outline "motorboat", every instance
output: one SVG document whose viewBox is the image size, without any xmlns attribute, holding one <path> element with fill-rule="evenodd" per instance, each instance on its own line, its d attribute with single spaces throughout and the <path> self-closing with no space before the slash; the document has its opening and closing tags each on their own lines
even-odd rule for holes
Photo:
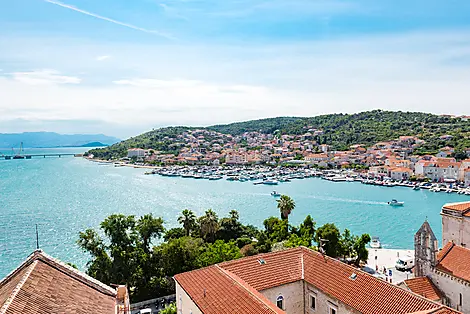
<svg viewBox="0 0 470 314">
<path fill-rule="evenodd" d="M 275 197 L 279 197 L 282 195 L 276 191 L 272 191 L 271 194 L 271 196 Z"/>
<path fill-rule="evenodd" d="M 381 247 L 381 243 L 379 239 L 379 237 L 372 237 L 370 244 L 370 247 L 376 249 L 382 248 Z"/>
<path fill-rule="evenodd" d="M 394 199 L 391 201 L 387 202 L 388 205 L 395 206 L 403 206 L 404 204 L 404 202 L 400 202 Z"/>
<path fill-rule="evenodd" d="M 279 182 L 276 180 L 266 179 L 268 180 L 264 180 L 263 183 L 263 184 L 268 185 L 277 185 Z"/>
</svg>

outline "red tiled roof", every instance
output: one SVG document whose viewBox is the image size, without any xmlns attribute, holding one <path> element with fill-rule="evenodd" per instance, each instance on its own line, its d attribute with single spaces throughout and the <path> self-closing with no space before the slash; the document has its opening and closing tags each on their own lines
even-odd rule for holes
<svg viewBox="0 0 470 314">
<path fill-rule="evenodd" d="M 42 313 L 64 313 L 85 314 L 90 313 L 107 314 L 116 313 L 116 290 L 103 284 L 72 268 L 52 258 L 40 251 L 36 251 L 18 268 L 0 282 L 0 314 L 7 314 L 21 313 L 25 314 Z"/>
<path fill-rule="evenodd" d="M 437 288 L 428 277 L 415 277 L 417 278 L 409 279 L 405 280 L 404 282 L 409 289 L 413 292 L 431 300 L 435 301 L 439 301 L 441 298 L 441 294 Z"/>
<path fill-rule="evenodd" d="M 462 212 L 462 215 L 469 217 L 470 217 L 470 202 L 461 202 L 457 203 L 453 203 L 445 204 L 443 207 L 443 209 L 451 210 L 456 211 Z"/>
<path fill-rule="evenodd" d="M 220 313 L 262 313 L 258 299 L 253 301 L 252 293 L 243 292 L 242 288 L 262 291 L 271 288 L 298 281 L 303 280 L 330 296 L 364 314 L 381 314 L 385 313 L 404 314 L 440 308 L 440 304 L 381 280 L 353 267 L 306 248 L 300 247 L 279 252 L 268 253 L 227 262 L 200 270 L 177 275 L 175 279 L 205 314 Z M 243 306 L 236 304 L 241 302 L 244 306 L 248 306 L 244 300 L 248 298 L 258 307 L 242 312 L 234 310 L 234 306 Z M 266 299 L 266 304 L 272 311 L 275 306 Z M 357 275 L 354 280 L 350 278 L 353 273 Z M 206 298 L 202 295 L 206 288 Z"/>
<path fill-rule="evenodd" d="M 445 246 L 438 254 L 438 260 L 439 262 L 436 267 L 437 270 L 447 273 L 453 276 L 470 282 L 470 250 L 466 248 L 457 245 L 449 241 Z"/>
<path fill-rule="evenodd" d="M 175 279 L 190 297 L 202 312 L 206 314 L 235 313 L 258 314 L 280 314 L 285 312 L 279 309 L 265 298 L 262 294 L 250 287 L 236 276 L 225 271 L 217 265 L 214 265 L 209 267 L 181 274 L 176 275 Z"/>
</svg>

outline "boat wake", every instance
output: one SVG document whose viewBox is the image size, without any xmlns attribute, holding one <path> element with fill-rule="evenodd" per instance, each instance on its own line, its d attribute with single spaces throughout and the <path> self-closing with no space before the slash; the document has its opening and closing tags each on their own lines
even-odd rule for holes
<svg viewBox="0 0 470 314">
<path fill-rule="evenodd" d="M 309 196 L 307 197 L 311 198 L 328 201 L 332 201 L 348 203 L 362 204 L 371 205 L 388 205 L 386 202 L 370 201 L 354 199 L 348 199 L 332 197 L 316 196 Z"/>
</svg>

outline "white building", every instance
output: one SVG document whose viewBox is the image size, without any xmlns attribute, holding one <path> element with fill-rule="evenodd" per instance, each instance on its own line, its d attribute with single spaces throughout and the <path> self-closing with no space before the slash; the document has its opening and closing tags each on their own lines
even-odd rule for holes
<svg viewBox="0 0 470 314">
<path fill-rule="evenodd" d="M 391 313 L 395 314 L 416 313 L 458 313 L 441 304 L 412 293 L 337 260 L 323 255 L 318 252 L 302 247 L 248 257 L 215 265 L 175 276 L 178 314 L 221 314 L 244 313 L 283 314 L 343 314 L 347 313 L 364 314 Z"/>
<path fill-rule="evenodd" d="M 228 153 L 225 157 L 225 163 L 228 164 L 245 164 L 248 162 L 246 153 L 239 153 L 231 152 L 233 153 Z"/>
<path fill-rule="evenodd" d="M 138 148 L 131 148 L 133 149 L 128 149 L 128 152 L 127 157 L 130 158 L 134 157 L 141 158 L 145 157 L 146 153 L 146 150 Z"/>
</svg>

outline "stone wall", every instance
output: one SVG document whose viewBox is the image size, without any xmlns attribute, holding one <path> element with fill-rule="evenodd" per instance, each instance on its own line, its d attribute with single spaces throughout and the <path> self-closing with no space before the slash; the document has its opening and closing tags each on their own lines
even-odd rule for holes
<svg viewBox="0 0 470 314">
<path fill-rule="evenodd" d="M 298 282 L 291 283 L 268 289 L 260 291 L 264 296 L 274 304 L 276 304 L 277 298 L 281 295 L 284 299 L 284 310 L 289 314 L 303 314 L 304 312 L 303 284 L 303 281 L 296 281 Z"/>
<path fill-rule="evenodd" d="M 461 216 L 459 217 L 450 215 L 443 213 L 442 216 L 442 246 L 452 241 L 456 244 L 465 247 L 470 247 L 470 219 Z"/>
<path fill-rule="evenodd" d="M 312 285 L 304 282 L 305 288 L 305 314 L 331 314 L 331 308 L 335 309 L 337 314 L 359 314 L 359 312 L 344 304 L 340 302 L 336 299 L 326 294 Z M 311 303 L 310 296 L 314 296 L 316 300 L 315 310 L 312 309 Z"/>
<path fill-rule="evenodd" d="M 433 282 L 439 289 L 444 295 L 443 298 L 443 303 L 466 314 L 470 314 L 470 283 L 456 278 L 439 271 L 434 271 L 430 276 Z M 462 296 L 462 305 L 460 305 L 460 293 Z"/>
</svg>

